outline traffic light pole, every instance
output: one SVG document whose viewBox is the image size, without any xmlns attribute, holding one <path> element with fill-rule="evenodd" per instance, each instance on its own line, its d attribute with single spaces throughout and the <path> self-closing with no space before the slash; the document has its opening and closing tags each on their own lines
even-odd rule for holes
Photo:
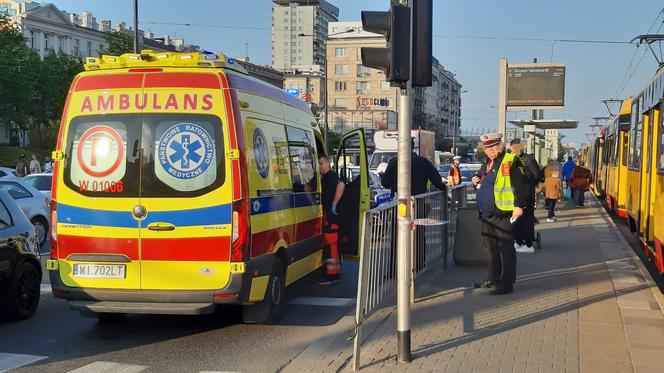
<svg viewBox="0 0 664 373">
<path fill-rule="evenodd" d="M 402 363 L 412 362 L 411 349 L 410 294 L 412 270 L 411 253 L 411 224 L 412 220 L 411 201 L 411 122 L 412 118 L 411 107 L 411 80 L 402 84 L 399 94 L 398 111 L 398 130 L 397 185 L 398 207 L 397 242 L 397 318 L 398 352 L 397 360 Z M 408 0 L 400 0 L 401 5 L 408 6 Z M 412 22 L 408 29 L 412 32 Z M 412 48 L 409 52 L 412 60 Z"/>
</svg>

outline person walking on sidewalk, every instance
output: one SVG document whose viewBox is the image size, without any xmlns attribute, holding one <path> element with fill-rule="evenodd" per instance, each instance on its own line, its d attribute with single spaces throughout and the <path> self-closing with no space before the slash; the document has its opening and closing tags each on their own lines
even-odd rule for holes
<svg viewBox="0 0 664 373">
<path fill-rule="evenodd" d="M 533 240 L 534 242 L 534 228 L 536 220 L 534 212 L 535 204 L 536 188 L 537 184 L 543 181 L 543 174 L 533 154 L 524 153 L 520 138 L 515 138 L 510 143 L 510 148 L 513 154 L 520 159 L 524 167 L 528 188 L 529 202 L 524 210 L 523 217 L 515 223 L 515 240 L 514 245 L 516 252 L 523 253 L 534 253 Z"/>
<path fill-rule="evenodd" d="M 551 170 L 548 176 L 545 180 L 544 186 L 545 198 L 545 203 L 548 214 L 547 222 L 556 222 L 555 211 L 554 213 L 556 202 L 562 198 L 562 188 L 559 175 L 559 171 L 555 170 Z"/>
<path fill-rule="evenodd" d="M 40 163 L 38 159 L 37 158 L 36 154 L 34 154 L 32 155 L 32 159 L 30 162 L 30 173 L 33 174 L 40 173 L 42 172 Z"/>
<path fill-rule="evenodd" d="M 501 143 L 502 133 L 488 133 L 480 137 L 484 151 L 488 159 L 481 167 L 479 172 L 472 179 L 472 184 L 477 190 L 476 195 L 477 205 L 479 209 L 482 227 L 481 231 L 483 247 L 489 252 L 489 262 L 488 277 L 486 283 L 476 283 L 475 287 L 490 287 L 495 285 L 496 289 L 491 292 L 492 296 L 513 293 L 513 284 L 516 278 L 516 252 L 514 247 L 513 222 L 523 217 L 525 208 L 532 203 L 532 192 L 521 160 L 513 154 L 503 152 Z"/>
<path fill-rule="evenodd" d="M 447 180 L 448 185 L 451 186 L 455 186 L 461 184 L 461 175 L 459 167 L 461 156 L 458 156 L 458 155 L 453 157 L 453 162 L 449 169 Z"/>
<path fill-rule="evenodd" d="M 563 165 L 562 170 L 562 174 L 563 180 L 566 184 L 566 186 L 567 186 L 572 172 L 576 166 L 571 156 L 569 156 L 567 160 Z"/>
<path fill-rule="evenodd" d="M 338 227 L 337 223 L 338 215 L 336 210 L 337 206 L 343 195 L 345 188 L 344 182 L 340 180 L 336 172 L 332 170 L 329 158 L 326 155 L 319 157 L 319 167 L 322 175 L 321 180 L 322 191 L 321 196 L 321 202 L 323 210 L 324 255 L 326 264 L 326 270 L 324 278 L 318 281 L 318 285 L 329 285 L 337 283 L 340 278 L 341 265 L 338 247 Z"/>
<path fill-rule="evenodd" d="M 591 172 L 586 168 L 577 165 L 573 170 L 570 176 L 568 183 L 569 187 L 572 188 L 572 198 L 573 206 L 576 208 L 584 207 L 585 197 L 585 192 L 588 191 L 593 180 Z"/>
</svg>

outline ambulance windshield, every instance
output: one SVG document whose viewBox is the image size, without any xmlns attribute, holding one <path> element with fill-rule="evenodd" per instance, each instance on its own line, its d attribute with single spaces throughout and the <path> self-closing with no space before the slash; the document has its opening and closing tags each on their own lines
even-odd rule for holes
<svg viewBox="0 0 664 373">
<path fill-rule="evenodd" d="M 210 115 L 180 114 L 113 114 L 107 115 L 80 116 L 71 121 L 68 131 L 64 181 L 69 187 L 86 196 L 103 197 L 189 197 L 205 194 L 224 184 L 225 177 L 222 128 L 218 117 Z"/>
</svg>

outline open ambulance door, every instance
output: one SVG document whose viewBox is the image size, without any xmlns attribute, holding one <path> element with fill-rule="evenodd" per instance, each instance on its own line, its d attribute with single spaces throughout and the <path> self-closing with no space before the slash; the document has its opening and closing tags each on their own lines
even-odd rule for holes
<svg viewBox="0 0 664 373">
<path fill-rule="evenodd" d="M 369 171 L 364 130 L 359 129 L 350 132 L 343 136 L 336 154 L 334 161 L 335 170 L 345 185 L 345 191 L 338 205 L 337 211 L 339 215 L 338 223 L 339 227 L 339 252 L 344 255 L 345 259 L 359 260 L 359 253 L 360 237 L 364 220 L 364 214 L 370 207 Z"/>
</svg>

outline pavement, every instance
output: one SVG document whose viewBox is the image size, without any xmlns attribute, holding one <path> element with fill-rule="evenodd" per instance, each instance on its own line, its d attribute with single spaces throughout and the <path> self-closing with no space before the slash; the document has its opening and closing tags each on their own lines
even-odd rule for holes
<svg viewBox="0 0 664 373">
<path fill-rule="evenodd" d="M 412 307 L 412 343 L 413 361 L 408 364 L 396 363 L 396 311 L 393 303 L 384 307 L 363 323 L 364 340 L 361 352 L 361 370 L 369 372 L 425 372 L 430 371 L 477 372 L 662 372 L 664 368 L 664 319 L 662 294 L 634 252 L 596 200 L 590 199 L 586 208 L 577 209 L 563 208 L 557 212 L 558 222 L 547 223 L 542 211 L 538 211 L 540 222 L 536 229 L 542 234 L 542 249 L 532 254 L 518 254 L 518 278 L 513 295 L 490 296 L 487 289 L 474 290 L 470 284 L 485 277 L 485 268 L 453 267 L 446 271 L 438 271 L 417 282 L 416 301 Z M 354 325 L 352 317 L 347 316 L 338 323 L 336 332 L 328 334 L 309 346 L 282 368 L 282 372 L 351 372 L 352 345 L 345 332 Z"/>
</svg>

